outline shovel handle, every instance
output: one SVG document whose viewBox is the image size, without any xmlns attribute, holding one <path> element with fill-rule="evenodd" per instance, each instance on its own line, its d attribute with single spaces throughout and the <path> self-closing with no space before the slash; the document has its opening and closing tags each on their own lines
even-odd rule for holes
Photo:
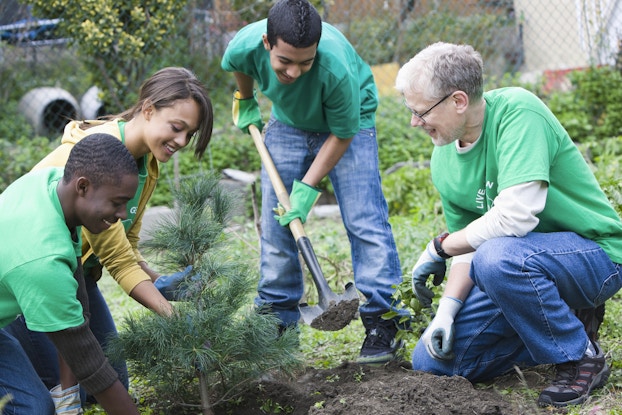
<svg viewBox="0 0 622 415">
<path fill-rule="evenodd" d="M 279 202 L 288 212 L 291 208 L 289 195 L 281 179 L 264 142 L 263 141 L 261 134 L 256 126 L 252 124 L 248 127 L 265 169 L 268 175 Z M 301 220 L 296 218 L 290 222 L 289 227 L 296 241 L 301 237 L 306 236 Z"/>
<path fill-rule="evenodd" d="M 328 301 L 335 295 L 330 288 L 322 272 L 318 261 L 312 246 L 305 232 L 301 221 L 298 217 L 290 222 L 289 227 L 306 264 L 310 272 L 317 289 L 320 303 Z M 290 202 L 289 195 L 281 179 L 259 131 L 255 125 L 250 125 L 249 130 L 260 156 L 261 160 L 268 175 L 279 202 L 286 210 L 290 210 L 291 206 Z"/>
</svg>

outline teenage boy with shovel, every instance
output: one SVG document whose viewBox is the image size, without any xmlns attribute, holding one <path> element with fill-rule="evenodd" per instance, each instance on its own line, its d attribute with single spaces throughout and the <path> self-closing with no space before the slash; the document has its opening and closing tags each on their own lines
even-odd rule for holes
<svg viewBox="0 0 622 415">
<path fill-rule="evenodd" d="M 265 144 L 290 195 L 291 210 L 275 217 L 272 209 L 279 204 L 264 167 L 261 178 L 262 198 L 261 277 L 255 302 L 257 306 L 269 306 L 280 318 L 283 327 L 295 326 L 300 317 L 298 305 L 303 293 L 303 279 L 296 243 L 287 226 L 297 217 L 304 223 L 310 210 L 320 193 L 316 186 L 327 174 L 332 183 L 351 246 L 355 284 L 367 301 L 360 306 L 360 314 L 367 334 L 357 361 L 369 364 L 382 363 L 393 359 L 401 344 L 394 339 L 398 329 L 397 320 L 384 320 L 380 316 L 391 309 L 393 287 L 402 281 L 400 262 L 388 218 L 388 208 L 382 191 L 379 171 L 375 123 L 375 112 L 378 102 L 377 91 L 370 68 L 360 57 L 349 42 L 337 29 L 322 21 L 316 9 L 307 0 L 281 0 L 272 7 L 267 19 L 253 23 L 241 29 L 227 47 L 222 62 L 223 69 L 234 73 L 238 88 L 233 97 L 233 122 L 247 134 L 249 125 L 256 125 L 261 131 L 263 124 L 254 88 L 255 80 L 262 93 L 272 101 L 272 113 L 265 130 Z"/>
</svg>

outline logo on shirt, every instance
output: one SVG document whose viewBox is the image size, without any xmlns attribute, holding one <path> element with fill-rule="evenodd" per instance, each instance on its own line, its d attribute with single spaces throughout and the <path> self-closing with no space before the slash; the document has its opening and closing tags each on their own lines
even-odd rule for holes
<svg viewBox="0 0 622 415">
<path fill-rule="evenodd" d="M 478 189 L 476 196 L 476 208 L 483 210 L 487 210 L 493 206 L 494 199 L 487 197 L 487 190 L 491 189 L 495 186 L 493 182 L 487 181 L 486 184 L 486 188 L 482 189 Z"/>
</svg>

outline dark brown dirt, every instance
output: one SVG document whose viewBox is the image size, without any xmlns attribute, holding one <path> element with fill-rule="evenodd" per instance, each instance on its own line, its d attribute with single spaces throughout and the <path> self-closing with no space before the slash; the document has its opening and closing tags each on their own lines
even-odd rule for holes
<svg viewBox="0 0 622 415">
<path fill-rule="evenodd" d="M 308 324 L 314 329 L 326 331 L 335 331 L 340 330 L 349 324 L 355 317 L 358 311 L 360 303 L 358 298 L 349 300 L 344 298 L 337 301 L 331 301 L 326 309 L 322 310 L 319 305 L 311 306 L 301 306 L 300 309 L 303 319 L 307 316 L 312 316 L 312 321 Z"/>
<path fill-rule="evenodd" d="M 492 388 L 477 389 L 468 381 L 461 377 L 442 377 L 420 372 L 415 372 L 397 363 L 392 363 L 380 368 L 372 368 L 352 363 L 345 363 L 338 367 L 331 369 L 315 369 L 309 368 L 293 380 L 270 379 L 257 383 L 238 405 L 217 409 L 216 415 L 234 414 L 239 415 L 253 415 L 274 413 L 300 415 L 376 415 L 419 414 L 432 415 L 467 414 L 489 415 L 531 413 L 520 410 L 506 398 Z"/>
</svg>

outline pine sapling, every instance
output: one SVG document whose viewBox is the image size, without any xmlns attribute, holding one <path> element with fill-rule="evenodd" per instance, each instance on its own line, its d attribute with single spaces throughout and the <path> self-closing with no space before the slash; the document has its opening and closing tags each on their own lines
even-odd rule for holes
<svg viewBox="0 0 622 415">
<path fill-rule="evenodd" d="M 174 192 L 178 204 L 173 214 L 163 219 L 144 247 L 155 255 L 159 264 L 177 270 L 193 265 L 192 271 L 178 288 L 178 301 L 173 303 L 174 312 L 169 318 L 145 311 L 126 317 L 118 338 L 112 341 L 108 349 L 109 358 L 122 358 L 127 360 L 134 374 L 147 380 L 157 392 L 159 399 L 169 400 L 172 406 L 179 405 L 197 407 L 196 394 L 188 396 L 187 391 L 198 387 L 201 412 L 206 415 L 213 414 L 214 406 L 241 396 L 252 382 L 269 373 L 291 374 L 301 365 L 297 334 L 293 329 L 278 333 L 278 319 L 266 310 L 257 310 L 251 304 L 257 281 L 256 267 L 246 263 L 242 255 L 229 251 L 225 230 L 233 202 L 219 185 L 216 177 L 210 175 L 183 180 Z"/>
</svg>

